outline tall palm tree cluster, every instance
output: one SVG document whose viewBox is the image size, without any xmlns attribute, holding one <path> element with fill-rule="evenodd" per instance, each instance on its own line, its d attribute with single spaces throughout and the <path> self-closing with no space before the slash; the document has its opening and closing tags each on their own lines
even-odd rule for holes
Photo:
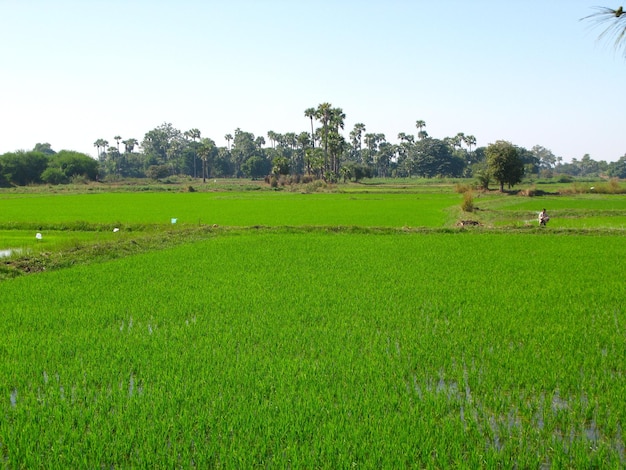
<svg viewBox="0 0 626 470">
<path fill-rule="evenodd" d="M 179 174 L 202 177 L 263 177 L 269 174 L 284 175 L 307 175 L 332 181 L 367 176 L 461 176 L 469 172 L 469 166 L 481 160 L 481 153 L 471 152 L 476 143 L 476 137 L 462 133 L 441 140 L 431 138 L 425 130 L 426 122 L 420 119 L 415 122 L 417 137 L 403 132 L 398 135 L 398 143 L 390 143 L 383 133 L 367 133 L 365 124 L 357 123 L 349 134 L 349 141 L 343 134 L 346 116 L 342 109 L 326 102 L 304 110 L 304 117 L 310 121 L 310 131 L 279 133 L 272 130 L 267 132 L 268 147 L 265 138 L 239 129 L 225 135 L 226 146 L 220 147 L 210 138 L 203 138 L 199 129 L 195 128 L 182 132 L 168 122 L 146 133 L 141 144 L 134 138 L 124 140 L 118 135 L 112 139 L 117 143 L 111 146 L 105 138 L 94 141 L 102 173 L 108 176 L 163 176 Z"/>
</svg>

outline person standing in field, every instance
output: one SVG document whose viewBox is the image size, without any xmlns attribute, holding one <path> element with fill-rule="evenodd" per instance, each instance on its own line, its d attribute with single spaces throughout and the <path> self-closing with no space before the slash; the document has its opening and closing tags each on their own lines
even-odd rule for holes
<svg viewBox="0 0 626 470">
<path fill-rule="evenodd" d="M 540 227 L 541 226 L 546 226 L 547 222 L 551 219 L 550 218 L 547 214 L 545 207 L 539 214 L 538 219 Z"/>
</svg>

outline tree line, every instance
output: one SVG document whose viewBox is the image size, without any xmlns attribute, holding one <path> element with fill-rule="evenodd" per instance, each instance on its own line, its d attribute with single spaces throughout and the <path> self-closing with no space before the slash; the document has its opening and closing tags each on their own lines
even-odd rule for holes
<svg viewBox="0 0 626 470">
<path fill-rule="evenodd" d="M 298 181 L 306 178 L 330 181 L 356 181 L 370 177 L 475 177 L 485 184 L 494 181 L 512 186 L 525 176 L 550 177 L 556 174 L 579 176 L 609 176 L 626 177 L 626 154 L 616 162 L 594 161 L 588 154 L 567 164 L 548 149 L 538 145 L 529 150 L 501 140 L 485 147 L 476 147 L 476 137 L 459 131 L 456 135 L 440 138 L 429 136 L 425 120 L 415 120 L 415 133 L 400 132 L 394 144 L 382 133 L 368 131 L 365 124 L 357 122 L 347 134 L 344 129 L 345 115 L 342 109 L 325 102 L 304 110 L 304 117 L 310 122 L 310 131 L 279 133 L 269 130 L 265 138 L 237 128 L 233 134 L 224 135 L 226 146 L 218 146 L 213 139 L 203 136 L 198 128 L 182 131 L 167 122 L 147 132 L 141 141 L 116 135 L 111 142 L 99 137 L 94 143 L 98 159 L 77 152 L 64 150 L 57 153 L 47 144 L 37 144 L 32 151 L 18 151 L 0 155 L 0 183 L 21 185 L 38 183 L 59 184 L 74 181 L 78 178 L 109 180 L 146 177 L 156 179 L 177 175 L 184 175 L 202 179 L 226 177 L 247 178 L 283 177 Z"/>
</svg>

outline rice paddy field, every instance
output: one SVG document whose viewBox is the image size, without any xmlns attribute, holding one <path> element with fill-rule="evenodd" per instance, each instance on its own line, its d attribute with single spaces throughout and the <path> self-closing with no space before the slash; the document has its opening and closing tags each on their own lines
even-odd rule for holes
<svg viewBox="0 0 626 470">
<path fill-rule="evenodd" d="M 151 232 L 197 230 L 189 241 L 107 261 L 98 261 L 0 280 L 0 467 L 13 468 L 407 468 L 623 468 L 626 464 L 624 425 L 626 421 L 626 278 L 624 233 L 619 224 L 608 223 L 626 208 L 624 196 L 513 198 L 477 197 L 477 213 L 460 214 L 461 196 L 452 191 L 439 194 L 395 191 L 360 194 L 215 193 L 167 194 L 30 195 L 0 198 L 0 248 L 64 251 L 68 243 L 47 238 L 76 232 L 72 244 L 95 243 L 115 247 L 117 234 L 128 239 Z M 523 221 L 545 205 L 553 218 L 544 230 Z M 484 225 L 470 230 L 454 226 L 458 218 L 478 218 Z M 34 228 L 44 234 L 39 247 L 32 241 Z M 604 222 L 593 225 L 593 212 L 601 212 Z M 560 214 L 569 217 L 573 227 L 561 226 Z"/>
</svg>

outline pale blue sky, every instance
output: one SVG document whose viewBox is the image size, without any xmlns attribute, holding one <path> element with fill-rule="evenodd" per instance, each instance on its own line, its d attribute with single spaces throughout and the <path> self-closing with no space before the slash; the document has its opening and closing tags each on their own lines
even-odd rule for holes
<svg viewBox="0 0 626 470">
<path fill-rule="evenodd" d="M 314 1 L 260 0 L 129 0 L 0 0 L 0 153 L 31 148 L 38 142 L 49 142 L 55 150 L 72 149 L 95 155 L 94 141 L 101 137 L 114 144 L 114 135 L 142 140 L 146 132 L 168 121 L 181 131 L 196 128 L 219 145 L 225 145 L 224 135 L 238 128 L 267 138 L 267 131 L 300 133 L 311 129 L 303 110 L 327 101 L 346 113 L 345 137 L 357 121 L 365 124 L 367 132 L 383 133 L 394 144 L 398 133 L 416 134 L 415 120 L 425 120 L 430 136 L 442 138 L 461 132 L 474 135 L 480 147 L 502 138 L 529 149 L 540 144 L 567 161 L 588 154 L 595 160 L 614 161 L 626 153 L 626 133 L 624 129 L 626 60 L 609 45 L 595 40 L 601 31 L 579 19 L 594 12 L 594 5 L 617 7 L 620 0 L 318 0 Z"/>
</svg>

